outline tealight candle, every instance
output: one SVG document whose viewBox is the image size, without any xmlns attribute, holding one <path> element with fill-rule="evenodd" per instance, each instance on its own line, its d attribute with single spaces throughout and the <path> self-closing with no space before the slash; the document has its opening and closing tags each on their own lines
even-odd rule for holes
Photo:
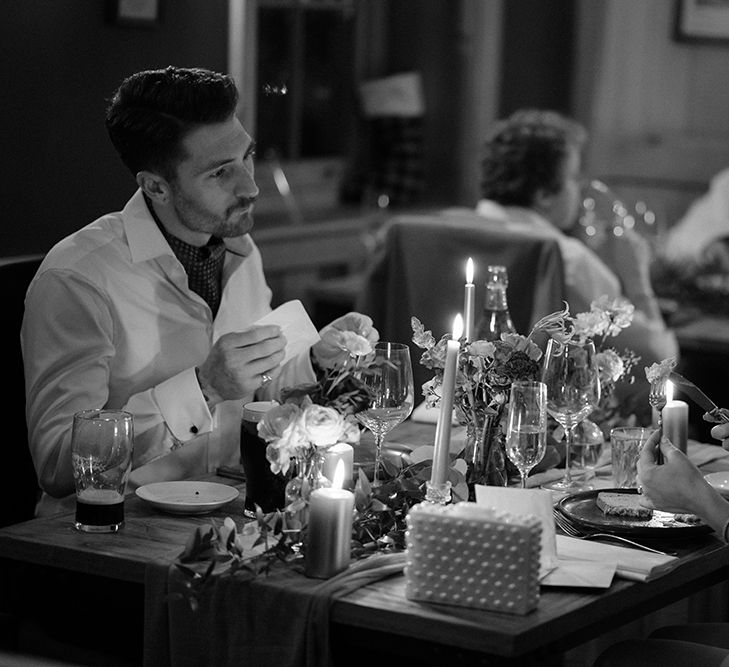
<svg viewBox="0 0 729 667">
<path fill-rule="evenodd" d="M 337 464 L 332 487 L 315 489 L 309 497 L 309 520 L 307 532 L 307 543 L 305 565 L 305 574 L 310 577 L 319 578 L 329 578 L 346 569 L 350 563 L 351 543 L 354 503 L 354 494 L 342 488 L 344 473 L 344 461 L 340 460 Z"/>
<path fill-rule="evenodd" d="M 432 472 L 430 481 L 432 485 L 443 485 L 446 481 L 449 468 L 450 440 L 458 356 L 460 348 L 459 340 L 462 334 L 463 326 L 462 318 L 460 314 L 454 319 L 452 339 L 447 341 L 447 345 L 440 403 L 440 410 L 436 430 Z"/>
<path fill-rule="evenodd" d="M 466 341 L 471 341 L 473 333 L 475 301 L 475 286 L 473 282 L 474 274 L 474 264 L 472 258 L 469 257 L 466 264 L 466 280 L 464 298 L 464 330 Z"/>
<path fill-rule="evenodd" d="M 671 382 L 667 382 L 666 391 L 667 402 L 662 411 L 663 431 L 663 435 L 669 439 L 673 445 L 684 453 L 687 451 L 688 429 L 688 417 L 689 411 L 688 404 L 683 401 L 672 399 L 673 391 L 673 386 Z"/>
<path fill-rule="evenodd" d="M 323 475 L 333 482 L 336 470 L 339 460 L 343 461 L 344 467 L 344 478 L 342 486 L 346 488 L 351 487 L 354 461 L 354 451 L 352 446 L 346 443 L 337 443 L 327 449 L 322 469 Z"/>
</svg>

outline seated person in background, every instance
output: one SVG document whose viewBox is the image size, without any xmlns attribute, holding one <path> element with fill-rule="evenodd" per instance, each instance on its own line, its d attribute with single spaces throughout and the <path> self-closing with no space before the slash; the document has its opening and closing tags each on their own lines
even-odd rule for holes
<svg viewBox="0 0 729 667">
<path fill-rule="evenodd" d="M 729 542 L 729 503 L 704 479 L 702 474 L 681 451 L 676 448 L 665 438 L 659 443 L 664 463 L 656 464 L 656 451 L 659 446 L 658 430 L 648 440 L 643 448 L 638 464 L 638 481 L 642 488 L 641 504 L 652 509 L 695 514 L 714 529 L 720 538 Z M 660 628 L 651 634 L 648 639 L 630 640 L 617 643 L 604 651 L 595 663 L 595 667 L 613 667 L 665 665 L 691 667 L 729 664 L 729 623 L 694 623 L 685 625 Z M 711 429 L 712 436 L 723 441 L 724 448 L 729 450 L 729 424 L 718 424 Z"/>
<path fill-rule="evenodd" d="M 616 348 L 628 348 L 641 357 L 641 365 L 649 365 L 670 357 L 679 357 L 676 336 L 665 324 L 650 282 L 650 251 L 646 240 L 632 232 L 619 237 L 610 236 L 605 248 L 605 261 L 578 239 L 568 235 L 578 222 L 581 194 L 580 177 L 582 149 L 586 140 L 586 132 L 579 124 L 551 111 L 521 109 L 497 124 L 485 142 L 481 173 L 481 199 L 476 210 L 489 223 L 532 234 L 542 234 L 555 238 L 560 245 L 565 265 L 566 296 L 572 313 L 589 311 L 591 302 L 604 294 L 610 298 L 625 297 L 636 307 L 632 325 L 620 333 L 613 343 Z"/>
<path fill-rule="evenodd" d="M 709 267 L 729 274 L 729 169 L 725 169 L 712 178 L 708 192 L 693 202 L 683 217 L 667 231 L 665 242 L 660 250 L 661 258 L 674 265 L 680 265 L 684 268 Z"/>
<path fill-rule="evenodd" d="M 121 212 L 107 214 L 59 242 L 46 256 L 27 293 L 22 335 L 30 448 L 43 494 L 36 512 L 41 515 L 65 508 L 59 500 L 74 493 L 70 446 L 73 414 L 80 409 L 104 407 L 127 410 L 134 415 L 135 442 L 129 489 L 151 482 L 189 478 L 238 462 L 242 404 L 250 399 L 274 399 L 281 387 L 315 379 L 309 351 L 282 365 L 286 341 L 277 326 L 251 326 L 270 310 L 271 292 L 265 281 L 260 253 L 251 238 L 253 204 L 259 192 L 254 179 L 254 142 L 235 116 L 238 94 L 232 78 L 206 70 L 170 68 L 133 74 L 120 85 L 107 109 L 106 124 L 112 143 L 140 186 Z M 376 337 L 370 318 L 354 313 L 328 325 Z M 312 347 L 314 360 L 326 360 L 333 351 L 327 336 Z"/>
</svg>

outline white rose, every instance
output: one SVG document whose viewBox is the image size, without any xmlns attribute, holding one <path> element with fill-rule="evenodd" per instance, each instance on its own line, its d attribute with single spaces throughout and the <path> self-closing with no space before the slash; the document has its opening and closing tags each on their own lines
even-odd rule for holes
<svg viewBox="0 0 729 667">
<path fill-rule="evenodd" d="M 317 447 L 327 447 L 340 441 L 344 434 L 346 424 L 342 415 L 333 408 L 316 405 L 312 405 L 304 411 L 301 424 L 304 437 Z"/>
</svg>

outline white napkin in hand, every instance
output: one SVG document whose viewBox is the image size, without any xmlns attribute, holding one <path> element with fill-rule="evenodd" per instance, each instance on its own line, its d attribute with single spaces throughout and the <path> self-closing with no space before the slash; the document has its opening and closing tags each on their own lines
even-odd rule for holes
<svg viewBox="0 0 729 667">
<path fill-rule="evenodd" d="M 272 324 L 277 325 L 281 328 L 282 334 L 286 339 L 285 356 L 280 365 L 283 365 L 293 358 L 303 353 L 320 340 L 319 333 L 299 300 L 292 300 L 281 305 L 257 321 L 255 325 L 267 325 Z"/>
<path fill-rule="evenodd" d="M 649 581 L 671 570 L 680 561 L 677 557 L 652 553 L 634 548 L 564 536 L 556 535 L 557 553 L 560 560 L 560 566 L 566 563 L 569 567 L 569 561 L 588 561 L 617 564 L 616 575 L 622 578 L 639 581 Z"/>
</svg>

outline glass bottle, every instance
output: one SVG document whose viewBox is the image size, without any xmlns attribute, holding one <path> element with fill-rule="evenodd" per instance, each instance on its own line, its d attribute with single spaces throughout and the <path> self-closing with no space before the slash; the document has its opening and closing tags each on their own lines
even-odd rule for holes
<svg viewBox="0 0 729 667">
<path fill-rule="evenodd" d="M 502 333 L 516 333 L 510 314 L 507 299 L 508 276 L 506 267 L 498 265 L 491 265 L 487 267 L 488 277 L 485 285 L 486 289 L 486 296 L 481 317 L 477 325 L 475 335 L 475 340 L 499 340 Z"/>
</svg>

